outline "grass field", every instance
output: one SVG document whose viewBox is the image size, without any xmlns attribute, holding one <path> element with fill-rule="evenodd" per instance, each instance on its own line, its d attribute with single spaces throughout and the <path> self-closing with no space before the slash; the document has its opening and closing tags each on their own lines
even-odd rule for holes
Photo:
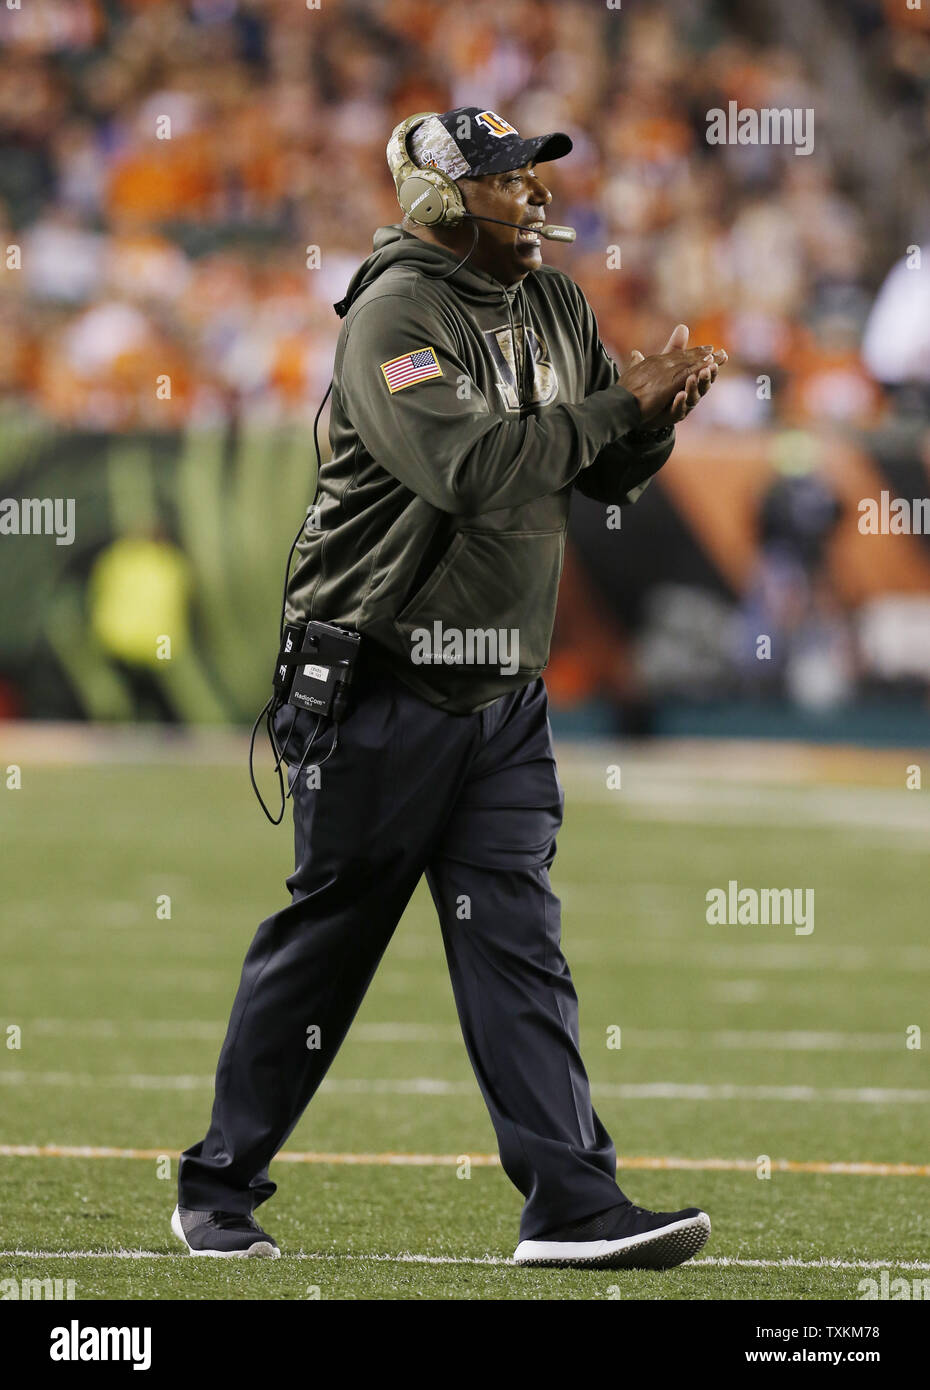
<svg viewBox="0 0 930 1390">
<path fill-rule="evenodd" d="M 207 1299 L 859 1299 L 859 1282 L 886 1264 L 894 1277 L 930 1279 L 930 1102 L 927 908 L 930 790 L 905 790 L 905 768 L 921 756 L 713 746 L 563 749 L 566 818 L 552 880 L 563 901 L 563 943 L 581 999 L 582 1043 L 598 1109 L 620 1153 L 622 1187 L 636 1202 L 665 1210 L 695 1203 L 711 1212 L 714 1233 L 698 1260 L 669 1273 L 528 1271 L 511 1266 L 521 1200 L 494 1161 L 494 1135 L 463 1051 L 432 905 L 421 885 L 329 1078 L 272 1170 L 280 1191 L 260 1214 L 284 1250 L 280 1262 L 191 1261 L 169 1233 L 177 1154 L 206 1130 L 213 1070 L 242 958 L 257 922 L 283 902 L 291 858 L 291 829 L 271 830 L 251 798 L 236 739 L 152 743 L 12 728 L 0 734 L 0 762 L 22 766 L 22 789 L 0 789 L 3 855 L 2 983 L 0 987 L 0 1177 L 0 1278 L 74 1279 L 76 1298 Z M 734 879 L 742 886 L 814 889 L 816 927 L 707 925 L 705 893 Z M 622 766 L 622 790 L 606 790 L 605 766 Z M 157 898 L 170 894 L 171 920 L 156 917 Z M 906 1046 L 913 1026 L 925 1028 L 925 1047 Z M 771 1177 L 758 1177 L 760 1155 L 771 1159 Z M 619 1026 L 622 1047 L 606 1045 Z"/>
</svg>

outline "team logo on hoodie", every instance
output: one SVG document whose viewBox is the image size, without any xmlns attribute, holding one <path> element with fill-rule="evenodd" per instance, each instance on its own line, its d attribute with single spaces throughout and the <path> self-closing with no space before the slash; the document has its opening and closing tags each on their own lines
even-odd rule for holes
<svg viewBox="0 0 930 1390">
<path fill-rule="evenodd" d="M 524 346 L 524 326 L 515 327 L 518 361 L 525 363 L 527 347 L 532 367 L 531 375 L 525 368 L 519 374 L 515 369 L 514 339 L 509 325 L 485 331 L 484 337 L 492 358 L 498 378 L 497 385 L 508 411 L 519 411 L 521 407 L 531 404 L 544 405 L 552 401 L 558 393 L 558 378 L 544 337 L 531 327 L 526 327 Z"/>
</svg>

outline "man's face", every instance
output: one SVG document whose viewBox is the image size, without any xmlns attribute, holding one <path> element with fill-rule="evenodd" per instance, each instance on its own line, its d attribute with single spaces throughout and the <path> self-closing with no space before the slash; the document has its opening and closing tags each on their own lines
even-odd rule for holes
<svg viewBox="0 0 930 1390">
<path fill-rule="evenodd" d="M 541 238 L 530 229 L 531 224 L 545 222 L 544 208 L 551 200 L 550 192 L 537 176 L 531 164 L 518 169 L 459 180 L 467 212 L 519 224 L 526 231 L 479 221 L 479 240 L 471 263 L 506 285 L 515 283 L 542 265 Z"/>
</svg>

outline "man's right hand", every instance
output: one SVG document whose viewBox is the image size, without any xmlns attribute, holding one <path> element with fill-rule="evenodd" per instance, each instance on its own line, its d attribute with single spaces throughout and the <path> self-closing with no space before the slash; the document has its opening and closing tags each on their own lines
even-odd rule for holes
<svg viewBox="0 0 930 1390">
<path fill-rule="evenodd" d="M 678 395 L 688 387 L 690 378 L 698 379 L 702 373 L 711 380 L 716 374 L 716 368 L 727 361 L 727 354 L 723 350 L 715 351 L 711 345 L 689 348 L 676 346 L 683 339 L 687 343 L 687 329 L 679 324 L 662 353 L 642 358 L 629 367 L 620 377 L 620 384 L 636 397 L 641 409 L 643 425 L 667 413 Z"/>
</svg>

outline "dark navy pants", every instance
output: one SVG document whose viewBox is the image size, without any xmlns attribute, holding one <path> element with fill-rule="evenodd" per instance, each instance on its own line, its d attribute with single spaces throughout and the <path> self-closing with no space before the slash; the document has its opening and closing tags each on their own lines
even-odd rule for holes
<svg viewBox="0 0 930 1390">
<path fill-rule="evenodd" d="M 465 1046 L 494 1126 L 504 1170 L 525 1198 L 519 1235 L 525 1239 L 627 1200 L 616 1183 L 615 1148 L 593 1108 L 578 1043 L 577 997 L 560 946 L 560 905 L 548 881 L 564 802 L 552 751 L 545 686 L 541 678 L 473 715 L 446 714 L 418 697 L 392 675 L 369 674 L 340 728 L 337 751 L 319 767 L 319 787 L 292 771 L 296 851 L 291 903 L 262 922 L 247 955 L 218 1065 L 212 1121 L 206 1137 L 181 1157 L 178 1194 L 181 1206 L 248 1213 L 276 1191 L 267 1167 L 296 1125 L 333 1060 L 418 881 L 425 872 L 438 914 Z M 287 760 L 314 764 L 329 749 L 333 728 L 328 723 L 313 737 L 316 717 L 286 705 L 275 719 L 280 740 L 293 725 Z M 319 1026 L 321 1047 L 307 1048 L 307 1028 Z"/>
</svg>

